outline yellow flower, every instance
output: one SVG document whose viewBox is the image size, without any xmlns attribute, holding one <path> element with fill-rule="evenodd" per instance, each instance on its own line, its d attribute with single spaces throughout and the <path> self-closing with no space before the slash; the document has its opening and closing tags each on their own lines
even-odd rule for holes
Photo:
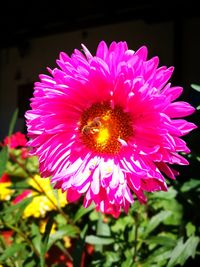
<svg viewBox="0 0 200 267">
<path fill-rule="evenodd" d="M 64 236 L 66 237 L 63 237 L 64 242 L 64 246 L 67 248 L 71 247 L 72 243 L 71 245 L 71 240 L 68 236 Z"/>
<path fill-rule="evenodd" d="M 29 196 L 31 195 L 35 197 L 33 199 L 31 202 L 25 209 L 23 215 L 24 219 L 31 216 L 36 217 L 44 217 L 48 211 L 55 210 L 59 207 L 63 207 L 67 204 L 66 197 L 66 193 L 62 193 L 62 191 L 60 190 L 54 191 L 50 183 L 50 179 L 46 178 L 42 178 L 38 175 L 33 176 L 35 177 L 29 179 L 28 182 L 33 188 L 37 190 L 38 191 L 32 191 Z"/>
<path fill-rule="evenodd" d="M 10 189 L 7 187 L 11 186 L 11 182 L 1 182 L 0 185 L 0 201 L 10 200 L 11 196 L 13 192 L 14 191 Z"/>
<path fill-rule="evenodd" d="M 40 220 L 39 225 L 40 232 L 43 233 L 45 232 L 46 224 L 47 224 L 47 220 Z M 56 225 L 57 224 L 53 223 L 50 233 L 51 234 L 55 233 L 56 231 Z"/>
</svg>

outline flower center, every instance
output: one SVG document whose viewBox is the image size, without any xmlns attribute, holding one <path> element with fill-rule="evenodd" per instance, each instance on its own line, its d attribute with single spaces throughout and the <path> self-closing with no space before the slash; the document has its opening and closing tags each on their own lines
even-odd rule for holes
<svg viewBox="0 0 200 267">
<path fill-rule="evenodd" d="M 100 153 L 113 154 L 117 154 L 120 150 L 123 145 L 125 145 L 128 140 L 133 134 L 132 122 L 129 113 L 124 112 L 120 106 L 115 106 L 113 109 L 108 102 L 94 104 L 83 112 L 80 120 L 79 129 L 83 143 L 89 148 L 94 151 Z"/>
</svg>

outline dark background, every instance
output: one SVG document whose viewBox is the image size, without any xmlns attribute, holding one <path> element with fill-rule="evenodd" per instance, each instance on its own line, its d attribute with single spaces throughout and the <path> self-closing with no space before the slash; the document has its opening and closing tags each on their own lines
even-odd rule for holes
<svg viewBox="0 0 200 267">
<path fill-rule="evenodd" d="M 79 1 L 64 1 L 58 0 L 56 1 L 16 1 L 4 3 L 4 6 L 1 6 L 0 27 L 1 37 L 0 48 L 6 48 L 10 46 L 18 46 L 23 45 L 23 43 L 32 38 L 39 37 L 51 34 L 55 34 L 60 32 L 73 31 L 90 27 L 94 27 L 116 23 L 129 20 L 136 20 L 140 19 L 144 20 L 148 23 L 159 23 L 171 20 L 176 23 L 176 33 L 177 41 L 181 42 L 181 21 L 187 18 L 199 17 L 200 15 L 199 5 L 198 1 L 178 1 L 174 0 L 162 1 L 146 1 L 142 0 L 134 1 L 93 1 L 89 0 Z"/>
</svg>

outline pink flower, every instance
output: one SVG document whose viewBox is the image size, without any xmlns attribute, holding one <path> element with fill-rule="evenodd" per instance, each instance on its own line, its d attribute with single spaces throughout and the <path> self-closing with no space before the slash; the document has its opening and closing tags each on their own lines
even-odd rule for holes
<svg viewBox="0 0 200 267">
<path fill-rule="evenodd" d="M 174 179 L 177 172 L 171 168 L 172 164 L 184 165 L 189 163 L 179 152 L 190 153 L 189 149 L 181 137 L 197 127 L 193 124 L 181 118 L 192 114 L 195 109 L 189 104 L 182 101 L 174 102 L 181 94 L 183 89 L 178 86 L 172 86 L 168 83 L 174 68 L 158 67 L 159 61 L 158 56 L 147 60 L 147 47 L 142 47 L 135 52 L 128 49 L 126 42 L 112 43 L 108 48 L 105 42 L 101 42 L 94 57 L 83 44 L 83 53 L 76 49 L 70 57 L 62 52 L 57 63 L 59 67 L 52 70 L 48 68 L 50 75 L 40 75 L 40 82 L 35 82 L 34 96 L 31 100 L 31 110 L 26 112 L 29 141 L 33 154 L 39 156 L 40 170 L 43 177 L 52 176 L 51 182 L 55 183 L 55 187 L 67 192 L 67 201 L 72 202 L 77 200 L 84 194 L 84 206 L 88 207 L 94 201 L 97 210 L 118 217 L 123 208 L 127 213 L 130 205 L 134 200 L 134 193 L 142 204 L 146 202 L 144 191 L 151 192 L 162 190 L 166 191 L 167 187 L 164 176 Z"/>
<path fill-rule="evenodd" d="M 13 149 L 16 148 L 26 146 L 27 140 L 25 136 L 25 135 L 20 132 L 17 132 L 15 133 L 10 136 L 8 136 L 4 139 L 3 144 L 4 145 L 9 145 L 9 147 Z"/>
<path fill-rule="evenodd" d="M 32 190 L 26 189 L 28 190 L 25 190 L 20 194 L 13 200 L 13 204 L 16 204 L 20 202 L 24 199 L 31 195 L 32 194 Z"/>
</svg>

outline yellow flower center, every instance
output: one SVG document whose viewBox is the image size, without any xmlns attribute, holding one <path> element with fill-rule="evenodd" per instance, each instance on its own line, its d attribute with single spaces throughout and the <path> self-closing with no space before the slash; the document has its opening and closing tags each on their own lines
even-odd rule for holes
<svg viewBox="0 0 200 267">
<path fill-rule="evenodd" d="M 113 109 L 108 102 L 94 104 L 90 107 L 84 111 L 79 122 L 79 130 L 81 134 L 81 138 L 84 144 L 91 149 L 96 152 L 100 153 L 113 154 L 117 154 L 120 150 L 122 145 L 125 145 L 128 140 L 133 134 L 132 122 L 129 114 L 123 110 L 120 106 L 115 106 Z"/>
<path fill-rule="evenodd" d="M 97 136 L 96 141 L 98 144 L 102 144 L 107 142 L 109 138 L 110 134 L 109 136 L 109 132 L 107 128 L 102 128 L 104 129 L 100 129 Z"/>
</svg>

